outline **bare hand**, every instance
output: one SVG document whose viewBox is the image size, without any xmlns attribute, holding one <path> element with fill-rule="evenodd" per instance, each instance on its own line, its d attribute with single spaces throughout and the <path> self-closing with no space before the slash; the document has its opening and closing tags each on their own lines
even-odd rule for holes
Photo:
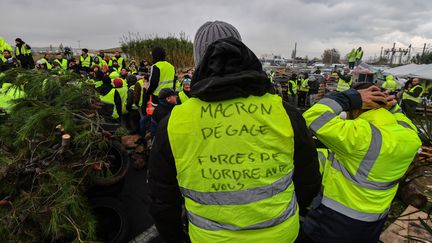
<svg viewBox="0 0 432 243">
<path fill-rule="evenodd" d="M 395 95 L 388 95 L 386 99 L 387 99 L 387 105 L 383 108 L 387 108 L 385 109 L 390 110 L 392 107 L 393 109 L 393 106 L 397 104 L 397 101 Z"/>
<path fill-rule="evenodd" d="M 362 104 L 362 109 L 374 109 L 387 106 L 387 100 L 386 96 L 379 88 L 375 86 L 372 86 L 368 88 L 363 90 L 359 90 L 360 96 L 361 94 Z"/>
</svg>

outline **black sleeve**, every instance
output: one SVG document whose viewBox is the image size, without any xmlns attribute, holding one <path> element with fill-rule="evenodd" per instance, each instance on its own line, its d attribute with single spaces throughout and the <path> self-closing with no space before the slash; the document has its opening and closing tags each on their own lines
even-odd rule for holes
<svg viewBox="0 0 432 243">
<path fill-rule="evenodd" d="M 300 211 L 300 215 L 304 216 L 307 212 L 306 208 L 309 206 L 315 196 L 317 196 L 321 188 L 321 175 L 319 169 L 319 165 L 317 151 L 311 134 L 307 127 L 304 119 L 297 109 L 296 109 L 284 101 L 283 105 L 290 119 L 294 133 L 294 176 L 293 180 L 298 203 Z"/>
<path fill-rule="evenodd" d="M 132 108 L 132 107 L 134 100 L 134 90 L 129 89 L 128 91 L 127 98 L 126 110 L 130 111 Z"/>
<path fill-rule="evenodd" d="M 153 65 L 151 69 L 151 74 L 149 82 L 148 94 L 153 94 L 153 93 L 156 89 L 158 87 L 160 76 L 160 71 L 158 67 L 154 65 Z"/>
<path fill-rule="evenodd" d="M 123 57 L 122 63 L 122 67 L 126 68 L 126 66 L 125 59 Z"/>
<path fill-rule="evenodd" d="M 118 91 L 116 89 L 114 96 L 114 103 L 116 107 L 117 111 L 117 112 L 120 118 L 122 115 L 122 102 L 121 97 Z"/>
<path fill-rule="evenodd" d="M 180 242 L 184 235 L 182 229 L 181 213 L 182 197 L 179 188 L 178 182 L 176 178 L 176 171 L 174 159 L 168 138 L 167 127 L 169 116 L 166 116 L 159 124 L 153 147 L 150 154 L 149 163 L 149 180 L 150 196 L 152 200 L 149 210 L 155 221 L 155 224 L 160 234 L 165 242 Z"/>
<path fill-rule="evenodd" d="M 27 49 L 31 49 L 31 47 L 27 44 L 25 44 L 27 48 Z"/>
<path fill-rule="evenodd" d="M 349 89 L 349 90 L 342 92 L 333 93 L 326 97 L 334 100 L 341 105 L 344 111 L 347 111 L 361 108 L 362 106 L 362 102 L 360 93 L 356 90 L 352 89 Z"/>
</svg>

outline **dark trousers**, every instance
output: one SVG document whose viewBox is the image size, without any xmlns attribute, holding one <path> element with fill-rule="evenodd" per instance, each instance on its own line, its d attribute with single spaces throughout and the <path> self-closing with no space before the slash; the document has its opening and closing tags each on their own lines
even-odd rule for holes
<svg viewBox="0 0 432 243">
<path fill-rule="evenodd" d="M 307 96 L 308 92 L 300 91 L 298 93 L 298 107 L 305 107 L 306 105 Z"/>
<path fill-rule="evenodd" d="M 347 242 L 353 243 L 378 242 L 386 217 L 376 222 L 366 222 L 353 219 L 331 209 L 321 204 L 316 208 L 311 210 L 307 215 L 302 226 L 302 229 L 296 242 L 344 243 Z"/>
<path fill-rule="evenodd" d="M 401 108 L 406 115 L 406 116 L 412 120 L 415 116 L 416 109 L 418 104 L 412 100 L 404 99 L 401 104 Z"/>
<path fill-rule="evenodd" d="M 133 134 L 140 134 L 140 115 L 138 111 L 139 110 L 132 110 L 125 114 L 124 116 L 126 128 Z"/>
</svg>

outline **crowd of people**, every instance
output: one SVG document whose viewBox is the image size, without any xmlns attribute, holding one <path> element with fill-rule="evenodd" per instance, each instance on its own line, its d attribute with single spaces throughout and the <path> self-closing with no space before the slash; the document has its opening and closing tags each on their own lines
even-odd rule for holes
<svg viewBox="0 0 432 243">
<path fill-rule="evenodd" d="M 325 97 L 326 82 L 310 79 L 307 73 L 294 74 L 289 78 L 288 103 L 275 93 L 274 87 L 255 54 L 244 44 L 237 29 L 224 21 L 206 22 L 198 29 L 193 43 L 195 67 L 180 73 L 167 61 L 164 49 L 157 47 L 152 50 L 152 64 L 143 61 L 138 65 L 132 61 L 128 62 L 118 53 L 108 59 L 102 51 L 93 59 L 85 48 L 77 61 L 67 58 L 69 53 L 52 62 L 47 55 L 35 63 L 39 69 L 70 70 L 83 74 L 93 81 L 102 102 L 107 104 L 104 114 L 136 133 L 153 138 L 148 166 L 151 203 L 150 210 L 160 235 L 165 242 L 308 242 L 377 242 L 398 187 L 398 183 L 408 168 L 421 144 L 416 127 L 401 110 L 392 91 L 396 90 L 391 76 L 380 88 L 371 83 L 353 83 L 348 71 L 331 73 L 328 80 L 337 84 L 336 91 Z M 11 49 L 1 44 L 2 58 L 1 63 L 2 71 L 18 65 L 24 68 L 34 68 L 28 56 L 31 47 L 19 39 L 13 58 Z M 413 80 L 407 90 L 402 107 L 412 107 L 423 91 L 418 88 L 418 80 Z M 359 48 L 355 53 L 354 62 L 361 59 L 363 51 Z M 346 120 L 340 117 L 341 112 L 346 112 Z M 185 216 L 189 222 L 186 227 L 183 223 Z M 303 115 L 295 106 L 304 108 Z"/>
</svg>

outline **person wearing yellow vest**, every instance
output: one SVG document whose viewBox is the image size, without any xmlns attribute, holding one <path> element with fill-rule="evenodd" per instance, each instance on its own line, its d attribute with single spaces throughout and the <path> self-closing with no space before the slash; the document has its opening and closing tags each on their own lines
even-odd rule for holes
<svg viewBox="0 0 432 243">
<path fill-rule="evenodd" d="M 152 97 L 153 103 L 158 103 L 158 95 L 161 89 L 166 88 L 170 88 L 174 89 L 175 70 L 174 66 L 165 60 L 166 56 L 165 50 L 161 47 L 157 47 L 152 50 L 152 54 L 153 60 L 154 65 L 151 66 L 150 77 L 150 84 L 144 100 L 144 104 L 148 102 L 150 94 Z"/>
<path fill-rule="evenodd" d="M 80 71 L 85 71 L 86 73 L 90 73 L 92 64 L 92 59 L 90 55 L 88 53 L 88 49 L 84 48 L 83 50 L 82 48 L 82 53 L 79 58 L 80 62 L 79 61 L 80 67 Z"/>
<path fill-rule="evenodd" d="M 158 96 L 159 103 L 158 104 L 155 108 L 151 118 L 150 132 L 153 138 L 156 134 L 157 128 L 162 119 L 168 115 L 172 110 L 177 103 L 178 97 L 176 92 L 171 88 L 165 88 L 160 91 L 160 92 Z"/>
<path fill-rule="evenodd" d="M 403 94 L 402 95 L 402 100 L 401 107 L 404 112 L 410 119 L 414 119 L 416 109 L 419 103 L 421 103 L 422 96 L 424 92 L 424 87 L 420 84 L 420 80 L 418 78 L 414 78 L 409 86 L 408 85 L 409 88 L 404 90 Z"/>
<path fill-rule="evenodd" d="M 352 81 L 351 77 L 348 76 L 340 77 L 338 73 L 332 73 L 331 75 L 336 81 L 337 79 L 337 84 L 336 91 L 338 92 L 342 92 L 350 89 L 351 85 L 352 85 Z"/>
<path fill-rule="evenodd" d="M 114 55 L 110 60 L 108 65 L 111 67 L 113 66 L 113 61 L 116 61 L 118 63 L 118 67 L 121 69 L 122 67 L 126 67 L 125 59 L 122 57 L 121 56 L 119 52 L 117 50 Z"/>
<path fill-rule="evenodd" d="M 65 56 L 61 56 L 61 57 L 54 60 L 54 65 L 64 70 L 67 70 L 68 68 L 69 62 L 66 58 Z"/>
<path fill-rule="evenodd" d="M 297 90 L 298 98 L 298 107 L 303 108 L 305 107 L 308 99 L 309 85 L 308 74 L 306 73 L 304 73 L 300 75 L 300 79 L 298 81 L 298 92 Z"/>
<path fill-rule="evenodd" d="M 355 65 L 356 57 L 356 51 L 354 47 L 348 55 L 348 59 L 349 69 L 353 69 Z"/>
<path fill-rule="evenodd" d="M 371 83 L 357 83 L 353 88 L 347 91 L 333 94 L 323 99 L 303 114 L 308 126 L 319 140 L 333 152 L 328 156 L 331 163 L 327 163 L 324 169 L 323 184 L 323 193 L 320 205 L 309 212 L 303 224 L 303 230 L 313 242 L 378 242 L 381 232 L 393 199 L 397 193 L 399 180 L 403 177 L 421 145 L 415 125 L 397 109 L 396 101 L 394 96 L 389 96 Z M 347 111 L 347 120 L 340 119 L 339 114 L 343 111 Z"/>
<path fill-rule="evenodd" d="M 6 62 L 6 59 L 4 59 L 3 54 L 4 51 L 7 50 L 11 52 L 12 54 L 12 50 L 13 51 L 11 46 L 0 36 L 0 61 Z"/>
<path fill-rule="evenodd" d="M 50 53 L 46 52 L 44 55 L 44 57 L 37 61 L 36 66 L 39 66 L 39 68 L 44 69 L 51 70 L 53 67 L 51 63 L 49 62 L 50 58 L 51 58 Z"/>
<path fill-rule="evenodd" d="M 103 65 L 108 65 L 108 64 L 105 60 L 105 55 L 103 50 L 100 50 L 99 53 L 99 55 L 95 57 L 99 59 L 98 61 L 98 65 L 102 68 Z"/>
<path fill-rule="evenodd" d="M 297 79 L 297 74 L 293 73 L 291 76 L 289 81 L 288 82 L 288 95 L 289 103 L 294 106 L 297 106 L 297 94 L 298 90 Z"/>
<path fill-rule="evenodd" d="M 31 69 L 35 67 L 34 59 L 33 59 L 31 51 L 31 47 L 23 41 L 22 40 L 21 38 L 16 38 L 15 41 L 16 45 L 15 50 L 15 57 L 20 61 L 21 67 L 27 69 Z"/>
<path fill-rule="evenodd" d="M 17 59 L 12 57 L 11 51 L 7 50 L 4 50 L 3 53 L 3 57 L 5 61 L 0 60 L 0 73 L 10 69 L 13 68 L 15 68 L 19 66 Z"/>
<path fill-rule="evenodd" d="M 386 77 L 386 81 L 383 83 L 381 87 L 386 90 L 393 92 L 397 90 L 398 89 L 398 85 L 394 79 L 393 75 L 387 75 Z"/>
<path fill-rule="evenodd" d="M 358 66 L 361 62 L 364 52 L 363 53 L 362 47 L 359 47 L 356 51 L 355 62 L 355 66 Z"/>
<path fill-rule="evenodd" d="M 182 91 L 178 92 L 178 99 L 177 104 L 182 104 L 188 100 L 191 96 L 190 92 L 191 78 L 190 79 L 188 75 L 187 78 L 184 79 L 182 83 Z"/>
<path fill-rule="evenodd" d="M 123 109 L 122 100 L 120 95 L 118 91 L 113 87 L 111 79 L 107 76 L 103 76 L 103 84 L 100 86 L 96 88 L 97 92 L 99 93 L 99 97 L 103 104 L 101 111 L 101 113 L 104 117 L 108 119 L 112 119 L 117 122 L 122 120 L 121 119 L 122 109 Z"/>
<path fill-rule="evenodd" d="M 222 21 L 206 22 L 197 30 L 194 42 L 194 58 L 196 67 L 191 84 L 192 98 L 181 105 L 175 106 L 171 113 L 159 123 L 157 132 L 149 160 L 149 184 L 152 201 L 150 211 L 160 234 L 165 242 L 179 242 L 186 238 L 183 234 L 181 217 L 183 196 L 187 215 L 190 240 L 194 242 L 294 242 L 299 231 L 299 210 L 302 214 L 320 188 L 321 179 L 317 157 L 317 153 L 310 135 L 300 114 L 295 108 L 284 102 L 280 96 L 272 93 L 272 85 L 256 55 L 241 42 L 240 33 L 231 25 Z"/>
</svg>

